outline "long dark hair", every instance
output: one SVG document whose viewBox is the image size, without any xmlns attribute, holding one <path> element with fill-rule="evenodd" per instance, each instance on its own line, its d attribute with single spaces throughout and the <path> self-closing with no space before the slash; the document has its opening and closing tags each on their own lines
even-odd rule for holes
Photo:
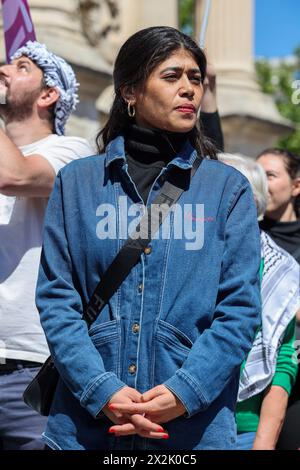
<svg viewBox="0 0 300 470">
<path fill-rule="evenodd" d="M 206 72 L 206 58 L 204 53 L 190 37 L 171 27 L 151 27 L 142 30 L 134 34 L 124 43 L 119 52 L 115 63 L 113 75 L 115 96 L 106 126 L 98 133 L 96 141 L 99 153 L 104 152 L 109 142 L 119 135 L 123 133 L 127 126 L 132 122 L 132 118 L 128 117 L 127 106 L 121 95 L 121 88 L 126 87 L 134 87 L 145 82 L 153 70 L 162 62 L 178 49 L 184 48 L 192 54 L 200 69 L 203 82 Z M 214 145 L 207 139 L 202 134 L 199 123 L 197 124 L 191 133 L 190 141 L 200 155 L 204 156 L 208 156 L 213 159 L 217 159 Z"/>
<path fill-rule="evenodd" d="M 268 154 L 272 154 L 278 156 L 282 158 L 287 172 L 292 180 L 293 180 L 300 176 L 300 156 L 286 150 L 278 148 L 268 148 L 261 152 L 257 157 L 257 159 Z M 294 208 L 296 213 L 296 217 L 299 218 L 300 216 L 300 193 L 295 199 L 294 204 Z"/>
</svg>

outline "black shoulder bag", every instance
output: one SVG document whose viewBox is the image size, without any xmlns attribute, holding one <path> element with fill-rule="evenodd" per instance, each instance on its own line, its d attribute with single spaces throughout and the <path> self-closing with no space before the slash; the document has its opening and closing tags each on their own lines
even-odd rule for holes
<svg viewBox="0 0 300 470">
<path fill-rule="evenodd" d="M 151 241 L 151 234 L 155 234 L 167 216 L 173 206 L 184 191 L 184 189 L 166 180 L 160 192 L 155 199 L 153 203 L 150 211 L 146 211 L 134 232 L 126 242 L 104 274 L 96 288 L 88 305 L 83 314 L 82 319 L 86 321 L 88 328 L 94 322 L 104 307 L 112 296 L 117 290 L 139 260 L 141 255 L 144 251 Z M 42 366 L 40 370 L 36 376 L 27 387 L 22 395 L 25 403 L 40 414 L 48 417 L 59 378 L 60 377 L 51 355 Z M 203 159 L 196 158 L 191 171 L 191 178 L 195 173 Z"/>
</svg>

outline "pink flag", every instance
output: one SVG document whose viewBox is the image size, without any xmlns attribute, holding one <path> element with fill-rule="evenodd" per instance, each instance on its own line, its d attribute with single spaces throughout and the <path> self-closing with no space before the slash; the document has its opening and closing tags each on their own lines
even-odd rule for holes
<svg viewBox="0 0 300 470">
<path fill-rule="evenodd" d="M 13 53 L 22 46 L 29 40 L 35 41 L 36 39 L 34 28 L 30 14 L 30 12 L 27 0 L 2 0 L 3 21 L 6 49 L 7 63 Z"/>
</svg>

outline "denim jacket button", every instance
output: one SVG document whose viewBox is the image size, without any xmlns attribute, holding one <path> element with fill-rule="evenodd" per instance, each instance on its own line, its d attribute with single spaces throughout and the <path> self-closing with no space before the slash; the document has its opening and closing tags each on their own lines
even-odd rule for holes
<svg viewBox="0 0 300 470">
<path fill-rule="evenodd" d="M 138 292 L 141 293 L 143 292 L 143 287 L 144 287 L 142 283 L 138 285 Z"/>
<path fill-rule="evenodd" d="M 135 333 L 139 333 L 140 329 L 140 325 L 136 323 L 136 325 L 135 323 L 132 327 L 132 332 Z"/>
<path fill-rule="evenodd" d="M 149 246 L 145 248 L 144 253 L 146 255 L 150 255 L 152 251 L 152 248 Z"/>
<path fill-rule="evenodd" d="M 131 375 L 134 375 L 136 373 L 137 369 L 136 365 L 134 364 L 133 364 L 129 366 L 129 371 Z"/>
</svg>

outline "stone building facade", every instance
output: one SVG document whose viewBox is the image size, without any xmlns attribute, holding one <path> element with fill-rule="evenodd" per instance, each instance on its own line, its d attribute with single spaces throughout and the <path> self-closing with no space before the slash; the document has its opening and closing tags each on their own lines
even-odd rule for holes
<svg viewBox="0 0 300 470">
<path fill-rule="evenodd" d="M 218 96 L 218 102 L 222 120 L 222 126 L 225 138 L 227 152 L 238 152 L 251 156 L 257 155 L 262 149 L 276 145 L 278 139 L 292 131 L 291 123 L 280 115 L 271 96 L 262 93 L 256 79 L 253 48 L 254 42 L 254 0 L 212 0 L 208 26 L 206 36 L 205 46 L 209 59 L 215 66 L 217 70 Z M 207 0 L 196 0 L 196 37 L 200 36 L 200 26 Z"/>
<path fill-rule="evenodd" d="M 112 100 L 112 66 L 118 50 L 125 39 L 139 29 L 149 26 L 160 24 L 164 24 L 176 27 L 178 23 L 176 0 L 40 0 L 28 0 L 33 21 L 38 41 L 45 43 L 53 52 L 62 56 L 71 63 L 75 70 L 80 86 L 80 102 L 75 113 L 70 119 L 65 132 L 87 137 L 93 141 L 99 128 L 99 123 L 104 122 Z M 4 41 L 0 41 L 0 63 L 4 62 L 5 58 Z M 2 17 L 0 14 L 0 37 L 3 38 L 2 25 Z"/>
<path fill-rule="evenodd" d="M 122 43 L 132 34 L 141 28 L 156 25 L 178 26 L 178 0 L 28 0 L 38 40 L 45 43 L 54 52 L 64 57 L 73 65 L 80 83 L 80 104 L 67 126 L 67 132 L 86 137 L 93 141 L 100 126 L 105 121 L 113 98 L 112 75 L 113 62 Z M 218 72 L 218 93 L 219 105 L 226 142 L 227 151 L 235 151 L 253 155 L 262 148 L 274 144 L 278 137 L 290 131 L 290 123 L 282 119 L 270 97 L 261 93 L 255 79 L 252 45 L 253 17 L 253 0 L 213 0 L 206 41 L 206 49 Z M 207 0 L 196 0 L 196 22 L 198 35 L 204 6 Z M 0 42 L 0 62 L 4 61 L 4 41 Z M 0 37 L 4 37 L 1 30 Z"/>
</svg>

